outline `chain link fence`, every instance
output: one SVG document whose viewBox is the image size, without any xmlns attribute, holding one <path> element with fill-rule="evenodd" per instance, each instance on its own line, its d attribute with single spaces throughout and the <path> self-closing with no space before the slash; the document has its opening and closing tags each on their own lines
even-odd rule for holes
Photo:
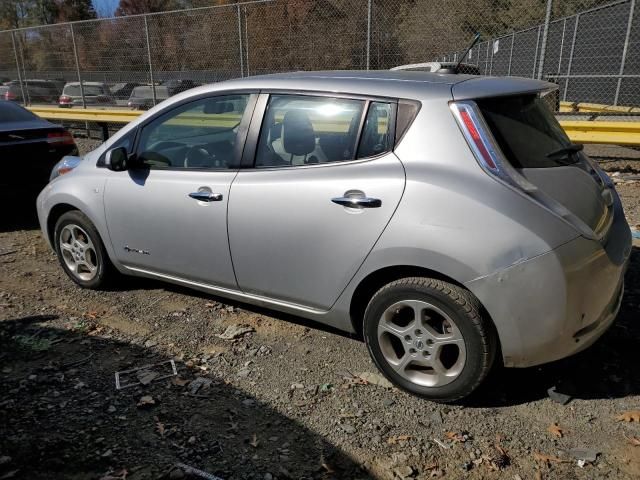
<svg viewBox="0 0 640 480">
<path fill-rule="evenodd" d="M 640 106 L 640 16 L 635 13 L 636 0 L 506 0 L 498 3 L 492 0 L 259 0 L 240 2 L 229 0 L 220 5 L 180 11 L 93 20 L 0 32 L 0 92 L 0 96 L 27 104 L 57 103 L 66 82 L 78 82 L 82 106 L 98 103 L 126 106 L 137 92 L 147 101 L 132 106 L 150 106 L 177 92 L 193 86 L 237 77 L 295 70 L 346 69 L 386 69 L 402 64 L 430 61 L 458 61 L 476 32 L 480 33 L 483 40 L 470 51 L 466 63 L 477 65 L 482 74 L 519 76 L 546 79 L 559 84 L 559 100 L 631 107 Z M 95 98 L 95 84 L 105 84 L 104 94 Z M 629 111 L 624 118 L 636 118 Z"/>
</svg>

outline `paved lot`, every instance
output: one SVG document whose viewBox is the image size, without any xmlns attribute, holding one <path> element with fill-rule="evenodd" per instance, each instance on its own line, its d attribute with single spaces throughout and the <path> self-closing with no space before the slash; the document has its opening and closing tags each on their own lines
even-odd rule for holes
<svg viewBox="0 0 640 480">
<path fill-rule="evenodd" d="M 380 384 L 363 342 L 315 324 L 152 281 L 124 278 L 111 292 L 80 291 L 65 276 L 37 230 L 31 211 L 16 214 L 0 227 L 0 478 L 51 479 L 127 479 L 190 478 L 187 470 L 174 468 L 180 462 L 226 479 L 315 478 L 391 478 L 627 479 L 640 478 L 640 412 L 621 417 L 625 412 L 640 411 L 640 314 L 640 250 L 637 245 L 627 279 L 627 291 L 617 323 L 595 346 L 575 357 L 539 368 L 496 371 L 485 386 L 464 405 L 445 406 L 423 401 Z M 154 372 L 124 376 L 138 385 L 116 391 L 113 374 L 118 371 L 156 363 L 175 358 L 180 377 L 167 379 L 153 378 Z M 631 224 L 640 224 L 640 183 L 625 182 L 617 185 L 624 199 Z M 564 406 L 549 398 L 546 390 L 553 387 L 573 398 Z M 222 338 L 229 327 L 244 327 L 248 332 L 233 339 Z M 579 466 L 579 459 L 597 453 L 596 458 Z"/>
</svg>

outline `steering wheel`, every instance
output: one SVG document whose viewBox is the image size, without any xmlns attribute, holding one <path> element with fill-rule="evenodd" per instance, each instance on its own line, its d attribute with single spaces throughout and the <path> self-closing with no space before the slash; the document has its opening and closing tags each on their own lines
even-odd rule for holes
<svg viewBox="0 0 640 480">
<path fill-rule="evenodd" d="M 184 163 L 184 168 L 197 168 L 210 167 L 214 166 L 215 162 L 215 155 L 213 155 L 206 149 L 206 145 L 195 145 L 188 150 L 185 156 Z"/>
</svg>

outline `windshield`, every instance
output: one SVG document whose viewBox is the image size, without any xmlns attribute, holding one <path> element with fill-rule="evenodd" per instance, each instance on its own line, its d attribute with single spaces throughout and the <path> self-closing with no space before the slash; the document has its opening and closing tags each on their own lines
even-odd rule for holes
<svg viewBox="0 0 640 480">
<path fill-rule="evenodd" d="M 83 85 L 84 95 L 87 96 L 93 96 L 104 95 L 105 91 L 104 87 L 100 86 L 90 85 Z M 81 91 L 79 85 L 67 85 L 64 89 L 64 95 L 73 96 L 81 96 Z"/>
<path fill-rule="evenodd" d="M 579 148 L 573 145 L 555 118 L 545 101 L 537 95 L 529 94 L 525 95 L 501 97 L 478 100 L 477 103 L 487 123 L 507 160 L 516 168 L 544 168 L 562 166 L 578 162 Z"/>
</svg>

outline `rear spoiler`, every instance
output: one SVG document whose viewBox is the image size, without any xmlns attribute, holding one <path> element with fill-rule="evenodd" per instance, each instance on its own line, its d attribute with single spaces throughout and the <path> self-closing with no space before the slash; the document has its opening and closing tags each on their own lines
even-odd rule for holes
<svg viewBox="0 0 640 480">
<path fill-rule="evenodd" d="M 532 79 L 513 77 L 477 77 L 470 79 L 466 79 L 452 85 L 452 95 L 454 100 L 469 100 L 480 98 L 503 96 L 532 93 L 538 93 L 558 89 L 558 85 L 549 82 Z"/>
</svg>

